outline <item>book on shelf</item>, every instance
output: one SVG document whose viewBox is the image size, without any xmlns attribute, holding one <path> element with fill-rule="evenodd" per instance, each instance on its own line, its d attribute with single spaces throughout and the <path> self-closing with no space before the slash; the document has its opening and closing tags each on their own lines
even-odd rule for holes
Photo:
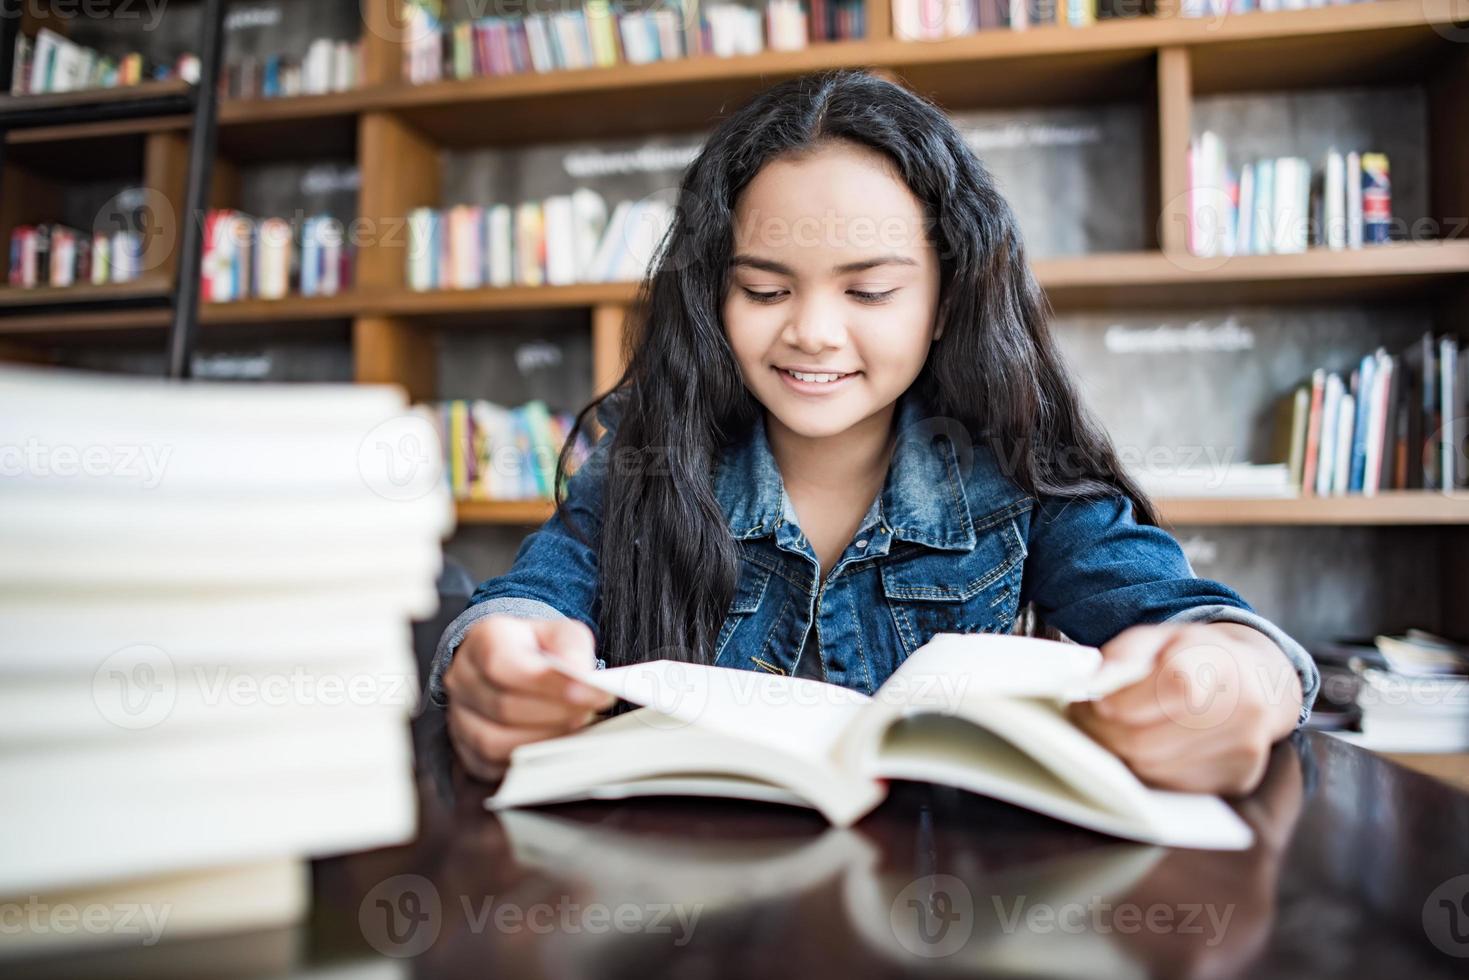
<svg viewBox="0 0 1469 980">
<path fill-rule="evenodd" d="M 1236 168 L 1229 163 L 1225 142 L 1212 131 L 1205 131 L 1191 141 L 1187 159 L 1190 173 L 1188 247 L 1193 254 L 1204 257 L 1303 252 L 1313 246 L 1337 250 L 1390 242 L 1393 222 L 1388 158 L 1385 154 L 1329 151 L 1316 178 L 1308 160 L 1297 156 L 1255 159 Z"/>
<path fill-rule="evenodd" d="M 567 194 L 517 204 L 457 205 L 447 209 L 417 208 L 408 217 L 407 281 L 412 290 L 452 289 L 636 281 L 646 273 L 657 246 L 674 215 L 669 204 L 654 198 L 619 202 L 609 215 L 604 196 L 583 186 Z"/>
<path fill-rule="evenodd" d="M 744 2 L 681 0 L 649 10 L 622 9 L 606 0 L 567 4 L 564 8 L 519 16 L 485 16 L 453 22 L 445 21 L 442 5 L 432 0 L 405 0 L 402 16 L 408 27 L 403 56 L 403 78 L 412 83 L 626 64 L 641 64 L 705 54 L 729 56 L 772 50 L 798 50 L 813 43 L 865 37 L 865 5 L 859 0 L 816 0 L 805 6 L 798 0 L 771 0 Z"/>
<path fill-rule="evenodd" d="M 64 287 L 88 283 L 98 285 L 133 281 L 139 277 L 142 257 L 142 236 L 136 231 L 121 229 L 110 233 L 105 231 L 88 232 L 55 223 L 18 226 L 12 232 L 9 246 L 8 285 L 15 287 L 59 286 Z"/>
<path fill-rule="evenodd" d="M 856 822 L 885 798 L 889 779 L 929 782 L 979 793 L 1109 835 L 1181 847 L 1240 850 L 1252 844 L 1252 831 L 1216 796 L 1164 791 L 1145 786 L 1120 759 L 1067 718 L 1067 704 L 1106 695 L 1140 679 L 1138 664 L 1103 666 L 1096 648 L 1023 636 L 939 633 L 912 654 L 874 695 L 803 678 L 663 660 L 603 670 L 557 669 L 639 707 L 563 737 L 520 746 L 513 751 L 507 775 L 487 805 L 496 810 L 586 799 L 653 795 L 729 797 L 812 807 L 839 828 Z"/>
<path fill-rule="evenodd" d="M 429 406 L 444 448 L 444 473 L 455 500 L 478 501 L 553 500 L 558 457 L 570 434 L 575 417 L 569 412 L 551 410 L 539 399 L 511 408 L 481 399 L 455 399 Z M 569 458 L 568 475 L 575 472 L 590 454 L 588 434 L 581 432 Z"/>
<path fill-rule="evenodd" d="M 59 33 L 43 27 L 36 32 L 34 40 L 18 32 L 14 45 L 10 95 L 69 92 L 138 84 L 145 80 L 162 80 L 178 78 L 193 84 L 199 79 L 199 60 L 195 54 L 183 53 L 171 65 L 155 64 L 136 51 L 119 56 L 106 55 L 96 49 L 76 42 Z"/>
<path fill-rule="evenodd" d="M 264 55 L 246 54 L 229 59 L 219 77 L 219 94 L 222 99 L 278 98 L 348 91 L 358 87 L 363 76 L 361 41 L 316 37 L 309 42 L 304 56 L 298 59 L 279 54 Z"/>
<path fill-rule="evenodd" d="M 1133 18 L 1143 15 L 1138 5 L 1104 0 L 956 0 L 893 0 L 892 15 L 894 38 L 908 41 L 940 40 L 995 29 L 1021 30 L 1051 26 L 1086 27 L 1103 20 Z"/>
<path fill-rule="evenodd" d="M 305 859 L 404 842 L 417 830 L 409 720 L 418 705 L 419 680 L 409 625 L 437 608 L 442 539 L 453 528 L 453 507 L 435 475 L 406 484 L 392 451 L 406 434 L 425 447 L 436 437 L 429 419 L 409 409 L 399 388 L 374 385 L 191 383 L 12 367 L 0 370 L 0 443 L 74 447 L 86 462 L 69 466 L 60 454 L 35 462 L 0 483 L 0 625 L 0 779 L 6 787 L 6 833 L 0 841 L 0 896 L 197 895 L 168 936 L 292 921 L 305 911 Z"/>
<path fill-rule="evenodd" d="M 1385 490 L 1423 490 L 1450 491 L 1469 487 L 1469 450 L 1469 364 L 1458 356 L 1458 342 L 1455 337 L 1426 334 L 1400 354 L 1390 354 L 1382 346 L 1363 356 L 1349 373 L 1316 369 L 1308 380 L 1284 399 L 1275 423 L 1277 444 L 1289 462 L 1291 481 L 1305 496 L 1372 495 Z"/>
<path fill-rule="evenodd" d="M 1274 12 L 1313 9 L 1359 3 L 1375 2 L 1373 0 L 1182 0 L 1179 10 L 1181 16 L 1196 18 L 1212 17 L 1253 12 Z"/>
<path fill-rule="evenodd" d="M 307 297 L 336 295 L 351 285 L 354 251 L 340 220 L 328 215 L 311 215 L 298 223 L 279 217 L 258 219 L 232 209 L 211 209 L 206 216 L 201 271 L 201 299 L 206 302 L 227 302 L 253 298 L 280 299 L 293 294 Z"/>
</svg>

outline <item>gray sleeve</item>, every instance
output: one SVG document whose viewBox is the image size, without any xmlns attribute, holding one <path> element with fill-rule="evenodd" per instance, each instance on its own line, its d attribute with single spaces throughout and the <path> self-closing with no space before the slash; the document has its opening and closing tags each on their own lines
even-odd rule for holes
<svg viewBox="0 0 1469 980">
<path fill-rule="evenodd" d="M 1294 669 L 1300 681 L 1302 693 L 1302 705 L 1296 727 L 1301 727 L 1308 719 L 1320 685 L 1319 671 L 1309 653 L 1295 640 L 1273 623 L 1254 612 L 1223 604 L 1196 606 L 1180 611 L 1162 622 L 1172 623 L 1199 623 L 1222 622 L 1236 623 L 1254 628 L 1269 637 L 1281 650 Z"/>
<path fill-rule="evenodd" d="M 447 696 L 443 686 L 443 677 L 458 646 L 471 626 L 491 614 L 504 614 L 529 619 L 554 619 L 567 618 L 562 613 L 549 604 L 533 599 L 514 597 L 495 597 L 470 606 L 449 624 L 438 642 L 429 675 L 428 691 L 431 701 L 440 707 L 447 706 Z M 596 668 L 603 669 L 606 663 L 597 657 Z"/>
</svg>

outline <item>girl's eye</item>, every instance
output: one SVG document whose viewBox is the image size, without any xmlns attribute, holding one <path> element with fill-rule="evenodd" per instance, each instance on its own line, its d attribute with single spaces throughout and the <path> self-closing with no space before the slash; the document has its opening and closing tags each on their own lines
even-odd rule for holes
<svg viewBox="0 0 1469 980">
<path fill-rule="evenodd" d="M 742 287 L 742 290 L 749 299 L 754 302 L 767 304 L 775 302 L 783 295 L 780 291 L 772 292 L 761 292 Z"/>
<path fill-rule="evenodd" d="M 886 301 L 898 290 L 894 289 L 881 292 L 868 292 L 853 289 L 850 292 L 862 302 L 867 303 L 881 303 Z"/>
</svg>

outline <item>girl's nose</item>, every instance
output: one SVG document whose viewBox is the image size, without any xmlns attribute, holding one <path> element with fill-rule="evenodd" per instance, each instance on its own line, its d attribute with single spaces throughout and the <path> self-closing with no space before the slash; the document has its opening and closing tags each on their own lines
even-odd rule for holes
<svg viewBox="0 0 1469 980">
<path fill-rule="evenodd" d="M 846 331 L 843 312 L 838 305 L 818 299 L 813 299 L 794 305 L 792 318 L 787 322 L 782 338 L 785 343 L 806 353 L 817 353 L 824 350 L 843 346 L 846 338 Z"/>
</svg>

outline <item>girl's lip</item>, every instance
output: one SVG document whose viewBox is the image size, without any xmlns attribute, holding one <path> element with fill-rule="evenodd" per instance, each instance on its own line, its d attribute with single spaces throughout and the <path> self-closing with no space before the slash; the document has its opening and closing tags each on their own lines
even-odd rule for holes
<svg viewBox="0 0 1469 980">
<path fill-rule="evenodd" d="M 854 378 L 858 376 L 861 372 L 850 372 L 835 380 L 826 382 L 814 382 L 797 380 L 787 369 L 773 367 L 786 385 L 797 393 L 806 394 L 825 394 L 830 393 L 843 387 Z M 822 373 L 837 373 L 835 372 L 818 372 Z"/>
</svg>

